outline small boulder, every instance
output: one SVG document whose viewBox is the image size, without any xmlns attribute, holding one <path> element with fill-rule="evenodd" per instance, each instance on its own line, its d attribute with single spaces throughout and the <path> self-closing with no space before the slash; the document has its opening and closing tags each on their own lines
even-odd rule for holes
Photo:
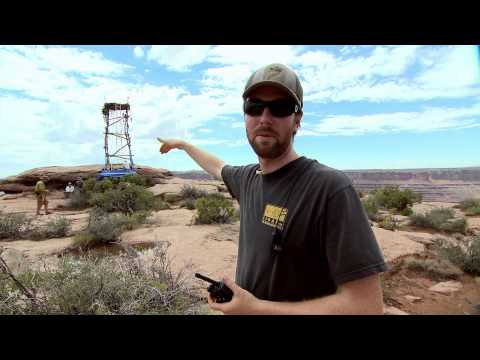
<svg viewBox="0 0 480 360">
<path fill-rule="evenodd" d="M 410 302 L 413 303 L 417 302 L 422 301 L 422 298 L 420 297 L 409 295 L 405 295 L 407 296 L 403 296 Z"/>
<path fill-rule="evenodd" d="M 385 306 L 384 309 L 384 314 L 387 315 L 409 315 L 409 314 L 399 309 L 392 306 Z"/>
<path fill-rule="evenodd" d="M 430 291 L 446 294 L 449 294 L 460 290 L 463 286 L 460 282 L 456 281 L 448 281 L 446 282 L 442 282 L 435 285 L 429 288 Z"/>
</svg>

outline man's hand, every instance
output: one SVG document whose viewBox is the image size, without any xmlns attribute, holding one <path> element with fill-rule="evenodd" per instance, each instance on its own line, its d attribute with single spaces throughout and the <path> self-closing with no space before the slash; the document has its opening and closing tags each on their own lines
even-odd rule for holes
<svg viewBox="0 0 480 360">
<path fill-rule="evenodd" d="M 163 154 L 168 152 L 173 149 L 183 149 L 185 144 L 186 143 L 182 140 L 170 139 L 162 139 L 157 137 L 157 139 L 160 143 L 160 149 L 159 151 Z"/>
<path fill-rule="evenodd" d="M 215 303 L 213 299 L 209 293 L 208 302 L 211 309 L 224 312 L 222 313 L 229 315 L 255 314 L 258 309 L 258 305 L 261 301 L 249 292 L 240 287 L 232 280 L 228 278 L 224 277 L 222 282 L 232 290 L 233 294 L 232 301 L 225 303 Z"/>
</svg>

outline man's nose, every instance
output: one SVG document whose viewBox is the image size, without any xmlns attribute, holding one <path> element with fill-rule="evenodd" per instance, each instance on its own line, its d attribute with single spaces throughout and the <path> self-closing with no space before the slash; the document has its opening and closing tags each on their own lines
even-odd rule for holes
<svg viewBox="0 0 480 360">
<path fill-rule="evenodd" d="M 272 115 L 268 107 L 265 107 L 262 114 L 261 114 L 259 119 L 260 123 L 261 124 L 263 124 L 268 123 L 266 124 L 271 124 L 273 119 L 272 120 Z"/>
</svg>

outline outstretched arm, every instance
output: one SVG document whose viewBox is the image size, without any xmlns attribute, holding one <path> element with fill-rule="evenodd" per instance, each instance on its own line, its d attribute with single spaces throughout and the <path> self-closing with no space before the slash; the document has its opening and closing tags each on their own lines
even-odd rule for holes
<svg viewBox="0 0 480 360">
<path fill-rule="evenodd" d="M 156 138 L 161 143 L 160 150 L 162 154 L 166 153 L 173 149 L 179 149 L 183 150 L 203 169 L 208 173 L 213 176 L 218 180 L 222 180 L 221 171 L 225 163 L 213 155 L 190 144 L 182 140 L 174 139 L 164 139 Z"/>
</svg>

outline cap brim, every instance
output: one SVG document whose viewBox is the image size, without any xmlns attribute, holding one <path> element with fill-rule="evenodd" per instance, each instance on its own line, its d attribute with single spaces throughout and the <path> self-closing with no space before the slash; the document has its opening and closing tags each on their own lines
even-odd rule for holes
<svg viewBox="0 0 480 360">
<path fill-rule="evenodd" d="M 272 86 L 280 89 L 284 91 L 294 98 L 298 106 L 302 109 L 302 105 L 299 99 L 295 93 L 290 89 L 281 83 L 275 81 L 267 80 L 268 81 L 263 81 L 255 84 L 250 87 L 244 91 L 243 96 L 242 94 L 243 99 L 246 99 L 251 92 L 256 89 L 262 86 L 269 85 L 267 86 Z"/>
</svg>

